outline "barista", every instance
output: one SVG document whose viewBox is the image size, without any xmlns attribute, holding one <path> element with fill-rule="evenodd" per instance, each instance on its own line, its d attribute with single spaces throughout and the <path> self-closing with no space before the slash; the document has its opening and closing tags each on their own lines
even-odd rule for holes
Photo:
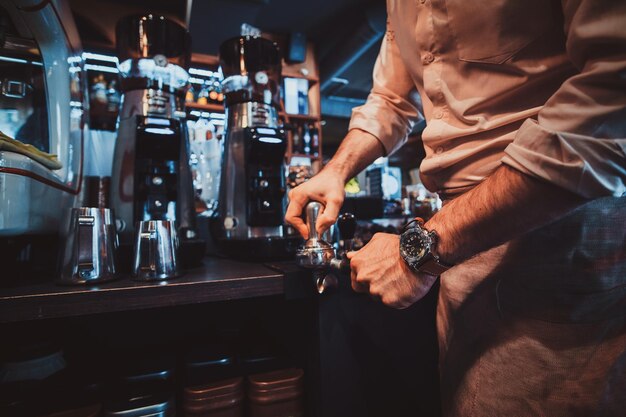
<svg viewBox="0 0 626 417">
<path fill-rule="evenodd" d="M 320 233 L 336 220 L 344 198 L 343 185 L 375 159 L 399 149 L 418 114 L 409 97 L 415 87 L 422 98 L 427 125 L 422 137 L 427 155 L 420 167 L 424 185 L 444 198 L 444 208 L 426 224 L 412 223 L 401 236 L 379 233 L 360 251 L 350 253 L 353 290 L 372 294 L 390 307 L 405 308 L 421 299 L 440 277 L 437 319 L 443 412 L 449 416 L 622 415 L 626 402 L 626 317 L 623 313 L 624 291 L 614 291 L 626 285 L 626 197 L 626 30 L 626 3 L 604 0 L 501 2 L 476 10 L 475 3 L 434 0 L 416 2 L 388 1 L 388 29 L 373 72 L 373 88 L 365 106 L 354 109 L 349 132 L 335 156 L 316 177 L 292 190 L 286 219 L 306 237 L 309 231 L 299 216 L 309 200 L 321 201 L 326 207 L 316 226 Z"/>
</svg>

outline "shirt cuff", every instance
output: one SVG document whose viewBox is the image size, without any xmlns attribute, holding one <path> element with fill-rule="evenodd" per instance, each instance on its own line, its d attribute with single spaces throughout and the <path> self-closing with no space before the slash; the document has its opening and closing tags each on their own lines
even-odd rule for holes
<svg viewBox="0 0 626 417">
<path fill-rule="evenodd" d="M 526 174 L 549 182 L 587 198 L 596 198 L 606 196 L 620 197 L 626 193 L 626 139 L 603 139 L 573 133 L 549 131 L 538 124 L 536 120 L 528 119 L 520 127 L 513 142 L 507 146 L 502 162 Z"/>
<path fill-rule="evenodd" d="M 380 141 L 384 148 L 387 156 L 399 149 L 406 141 L 412 127 L 413 122 L 399 116 L 387 107 L 371 101 L 368 101 L 365 105 L 353 108 L 349 129 L 359 129 L 368 132 L 374 136 Z"/>
</svg>

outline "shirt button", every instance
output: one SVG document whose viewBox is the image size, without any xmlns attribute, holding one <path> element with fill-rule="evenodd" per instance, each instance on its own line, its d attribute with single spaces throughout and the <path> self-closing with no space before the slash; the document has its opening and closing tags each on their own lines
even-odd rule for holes
<svg viewBox="0 0 626 417">
<path fill-rule="evenodd" d="M 444 115 L 445 114 L 441 111 L 438 112 L 433 116 L 437 119 L 442 119 Z"/>
<path fill-rule="evenodd" d="M 443 147 L 438 147 L 435 149 L 435 153 L 438 154 L 444 153 L 442 152 L 444 151 Z"/>
<path fill-rule="evenodd" d="M 423 63 L 427 65 L 433 62 L 435 58 L 433 54 L 432 53 L 428 53 L 424 55 L 423 59 Z"/>
</svg>

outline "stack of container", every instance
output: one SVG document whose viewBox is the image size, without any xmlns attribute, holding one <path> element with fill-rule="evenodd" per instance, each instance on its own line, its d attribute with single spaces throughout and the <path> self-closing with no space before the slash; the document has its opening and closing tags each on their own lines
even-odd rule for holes
<svg viewBox="0 0 626 417">
<path fill-rule="evenodd" d="M 248 396 L 250 411 L 250 417 L 298 417 L 304 415 L 303 399 L 304 395 L 303 371 L 300 369 L 285 369 L 283 370 L 273 371 L 261 374 L 252 375 L 248 377 Z"/>
</svg>

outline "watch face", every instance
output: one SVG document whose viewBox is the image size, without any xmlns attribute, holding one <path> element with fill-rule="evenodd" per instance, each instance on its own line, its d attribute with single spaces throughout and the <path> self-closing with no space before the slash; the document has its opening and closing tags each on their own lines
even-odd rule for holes
<svg viewBox="0 0 626 417">
<path fill-rule="evenodd" d="M 412 261 L 413 262 L 418 261 L 424 257 L 428 253 L 430 246 L 430 240 L 426 234 L 419 230 L 413 229 L 402 234 L 401 239 L 401 245 L 400 245 L 403 257 L 408 261 Z"/>
</svg>

